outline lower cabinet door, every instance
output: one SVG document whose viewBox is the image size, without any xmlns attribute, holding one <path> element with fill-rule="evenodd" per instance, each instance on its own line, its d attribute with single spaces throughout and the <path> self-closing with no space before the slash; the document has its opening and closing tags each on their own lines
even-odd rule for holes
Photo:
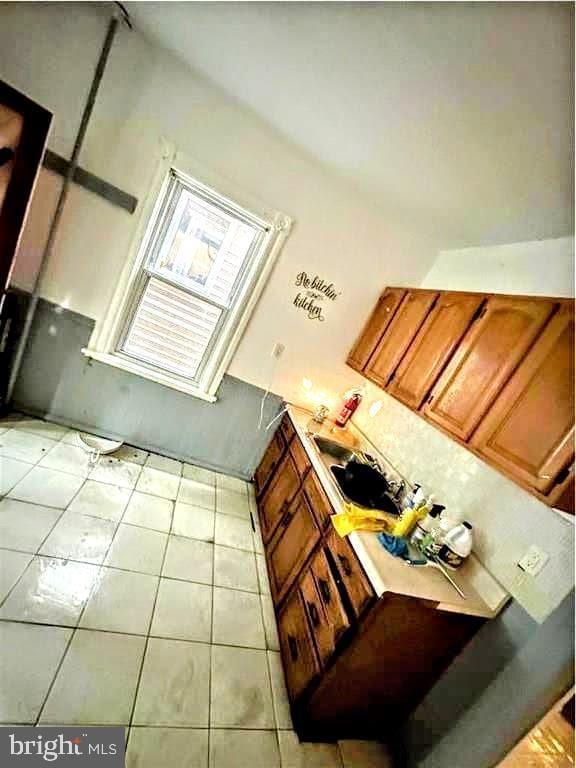
<svg viewBox="0 0 576 768">
<path fill-rule="evenodd" d="M 300 588 L 321 663 L 325 665 L 335 651 L 338 641 L 349 626 L 349 622 L 324 552 L 321 548 L 313 559 L 309 568 L 300 582 Z"/>
<path fill-rule="evenodd" d="M 271 575 L 271 585 L 273 596 L 276 602 L 281 601 L 298 575 L 308 557 L 320 539 L 320 533 L 313 514 L 304 493 L 299 492 L 288 510 L 284 515 L 268 548 L 268 559 Z"/>
<path fill-rule="evenodd" d="M 268 480 L 274 472 L 282 457 L 284 448 L 284 439 L 278 430 L 268 447 L 264 456 L 254 475 L 254 479 L 255 489 L 257 494 L 261 493 Z"/>
<path fill-rule="evenodd" d="M 355 617 L 359 616 L 370 603 L 374 600 L 375 596 L 371 586 L 354 552 L 346 540 L 338 536 L 335 531 L 331 531 L 327 538 L 328 549 L 335 566 L 338 580 L 349 600 Z"/>
<path fill-rule="evenodd" d="M 317 658 L 313 640 L 308 626 L 302 598 L 298 589 L 288 601 L 279 617 L 279 637 L 287 684 L 291 700 L 296 699 L 310 683 L 320 675 L 320 665 Z"/>
<path fill-rule="evenodd" d="M 268 541 L 279 523 L 285 515 L 295 495 L 300 483 L 300 479 L 293 461 L 289 453 L 286 453 L 269 483 L 266 491 L 258 504 L 264 540 Z"/>
<path fill-rule="evenodd" d="M 314 470 L 310 470 L 303 484 L 304 490 L 317 521 L 321 529 L 326 528 L 330 521 L 330 516 L 334 513 L 331 505 Z"/>
</svg>

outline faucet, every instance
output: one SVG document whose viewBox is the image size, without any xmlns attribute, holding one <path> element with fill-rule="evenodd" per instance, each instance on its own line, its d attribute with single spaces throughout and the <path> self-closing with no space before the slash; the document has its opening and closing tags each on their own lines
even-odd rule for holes
<svg viewBox="0 0 576 768">
<path fill-rule="evenodd" d="M 404 480 L 400 480 L 396 481 L 390 481 L 389 484 L 390 488 L 392 491 L 392 496 L 396 501 L 400 501 L 400 496 L 404 493 L 406 486 Z"/>
</svg>

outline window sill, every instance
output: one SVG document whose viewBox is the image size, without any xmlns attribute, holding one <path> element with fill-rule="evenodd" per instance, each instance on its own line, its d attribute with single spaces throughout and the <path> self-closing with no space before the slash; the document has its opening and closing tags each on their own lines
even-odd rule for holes
<svg viewBox="0 0 576 768">
<path fill-rule="evenodd" d="M 153 371 L 135 362 L 114 354 L 101 352 L 87 348 L 82 348 L 82 354 L 99 362 L 104 363 L 170 388 L 208 402 L 213 403 L 217 401 L 217 397 L 202 390 L 195 385 L 182 382 L 175 379 L 168 374 Z"/>
</svg>

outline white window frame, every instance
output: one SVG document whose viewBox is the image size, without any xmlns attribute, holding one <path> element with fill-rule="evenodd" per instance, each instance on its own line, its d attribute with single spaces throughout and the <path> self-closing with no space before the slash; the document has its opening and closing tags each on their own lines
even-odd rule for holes
<svg viewBox="0 0 576 768">
<path fill-rule="evenodd" d="M 143 206 L 128 259 L 123 269 L 110 305 L 102 320 L 97 322 L 88 347 L 81 351 L 86 356 L 207 401 L 215 402 L 218 388 L 234 354 L 292 224 L 290 217 L 269 209 L 236 189 L 230 184 L 174 150 L 167 142 L 162 142 L 161 157 L 149 195 Z M 221 199 L 244 211 L 266 229 L 257 253 L 248 264 L 239 289 L 222 325 L 210 347 L 209 355 L 196 382 L 168 372 L 122 353 L 118 348 L 141 285 L 144 265 L 148 254 L 148 245 L 154 233 L 157 215 L 161 207 L 172 168 L 177 174 L 217 199 Z"/>
</svg>

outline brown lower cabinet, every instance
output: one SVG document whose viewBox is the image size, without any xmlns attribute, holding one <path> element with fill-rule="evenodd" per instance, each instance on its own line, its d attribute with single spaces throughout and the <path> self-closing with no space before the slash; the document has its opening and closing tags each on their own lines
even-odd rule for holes
<svg viewBox="0 0 576 768">
<path fill-rule="evenodd" d="M 332 740 L 338 738 L 382 738 L 388 729 L 398 727 L 482 623 L 483 619 L 437 610 L 437 604 L 396 594 L 386 594 L 378 599 L 351 545 L 337 535 L 329 522 L 330 503 L 298 437 L 292 432 L 289 443 L 284 440 L 284 454 L 258 493 L 257 500 L 261 523 L 270 533 L 264 545 L 279 633 L 280 647 L 295 729 L 303 739 Z M 278 432 L 284 436 L 290 432 L 289 425 L 283 424 Z M 302 458 L 299 471 L 294 458 Z M 270 466 L 266 455 L 261 463 Z"/>
</svg>

